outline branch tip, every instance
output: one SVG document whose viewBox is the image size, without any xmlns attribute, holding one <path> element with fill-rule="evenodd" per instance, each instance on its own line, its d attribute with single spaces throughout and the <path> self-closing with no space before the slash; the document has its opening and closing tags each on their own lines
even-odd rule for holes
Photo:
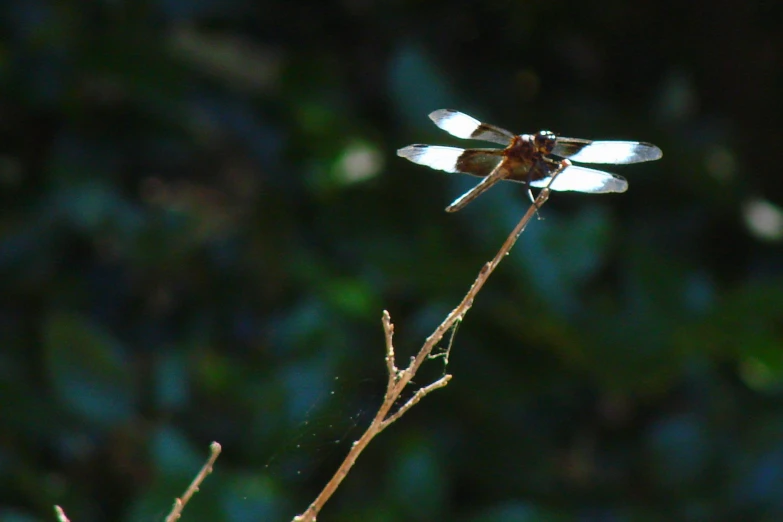
<svg viewBox="0 0 783 522">
<path fill-rule="evenodd" d="M 222 449 L 221 445 L 215 441 L 210 444 L 210 455 L 206 462 L 186 490 L 181 498 L 176 498 L 172 510 L 166 518 L 164 522 L 175 522 L 180 518 L 182 511 L 187 503 L 194 494 L 198 491 L 201 484 L 205 479 L 213 470 L 213 466 Z"/>
<path fill-rule="evenodd" d="M 54 507 L 55 513 L 59 522 L 70 522 L 64 511 L 59 505 L 55 505 Z"/>
</svg>

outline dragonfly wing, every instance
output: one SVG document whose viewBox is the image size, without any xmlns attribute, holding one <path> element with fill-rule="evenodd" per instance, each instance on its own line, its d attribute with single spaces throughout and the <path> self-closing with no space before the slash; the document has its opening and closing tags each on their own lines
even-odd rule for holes
<svg viewBox="0 0 783 522">
<path fill-rule="evenodd" d="M 441 109 L 433 112 L 429 115 L 430 119 L 440 128 L 458 138 L 482 140 L 507 146 L 514 137 L 514 134 L 504 129 L 491 125 L 483 123 L 478 120 L 458 111 L 451 109 Z"/>
<path fill-rule="evenodd" d="M 650 143 L 630 141 L 594 141 L 571 138 L 557 138 L 552 154 L 577 162 L 588 163 L 621 164 L 628 164 L 656 160 L 662 157 L 661 149 Z"/>
<path fill-rule="evenodd" d="M 434 169 L 452 173 L 458 172 L 457 167 L 458 158 L 463 154 L 464 149 L 449 147 L 418 144 L 413 144 L 397 150 L 397 155 L 407 159 L 417 164 L 427 166 Z"/>
<path fill-rule="evenodd" d="M 463 149 L 450 147 L 415 144 L 398 150 L 397 154 L 415 163 L 451 173 L 464 173 L 482 177 L 487 176 L 503 158 L 502 149 Z"/>
<path fill-rule="evenodd" d="M 531 186 L 539 188 L 543 188 L 549 186 L 550 190 L 561 191 L 575 191 L 587 193 L 600 193 L 625 192 L 628 187 L 627 181 L 622 177 L 608 172 L 577 166 L 571 165 L 562 170 L 556 177 L 550 186 L 551 175 L 531 182 Z"/>
</svg>

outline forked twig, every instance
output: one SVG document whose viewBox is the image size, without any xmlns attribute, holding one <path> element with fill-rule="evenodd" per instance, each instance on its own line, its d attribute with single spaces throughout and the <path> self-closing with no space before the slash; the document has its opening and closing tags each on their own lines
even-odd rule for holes
<svg viewBox="0 0 783 522">
<path fill-rule="evenodd" d="M 191 483 L 185 492 L 182 497 L 175 499 L 174 506 L 164 522 L 173 522 L 179 519 L 184 507 L 194 494 L 198 491 L 199 487 L 204 480 L 212 471 L 213 466 L 222 449 L 220 444 L 216 442 L 212 442 L 210 446 L 210 456 L 200 471 Z"/>
<path fill-rule="evenodd" d="M 315 522 L 320 511 L 339 486 L 354 464 L 361 453 L 373 438 L 398 419 L 425 396 L 437 389 L 446 386 L 451 378 L 448 373 L 436 381 L 416 391 L 414 395 L 394 413 L 388 414 L 402 392 L 414 376 L 421 365 L 430 355 L 435 346 L 456 323 L 462 320 L 472 305 L 474 299 L 494 270 L 509 252 L 531 219 L 548 199 L 550 191 L 549 187 L 560 172 L 572 164 L 567 160 L 562 160 L 558 169 L 553 174 L 546 188 L 542 189 L 525 214 L 509 235 L 493 259 L 483 266 L 467 293 L 459 304 L 444 320 L 426 340 L 422 347 L 407 368 L 401 370 L 396 367 L 393 339 L 394 328 L 388 311 L 383 311 L 382 322 L 385 336 L 386 354 L 385 358 L 388 375 L 387 387 L 383 402 L 369 426 L 360 438 L 354 443 L 338 469 L 306 511 L 293 518 L 292 522 Z"/>
<path fill-rule="evenodd" d="M 379 432 L 381 431 L 394 422 L 425 396 L 436 389 L 446 386 L 450 380 L 452 376 L 447 374 L 436 381 L 416 391 L 413 397 L 412 397 L 393 414 L 387 417 L 381 424 Z"/>
</svg>

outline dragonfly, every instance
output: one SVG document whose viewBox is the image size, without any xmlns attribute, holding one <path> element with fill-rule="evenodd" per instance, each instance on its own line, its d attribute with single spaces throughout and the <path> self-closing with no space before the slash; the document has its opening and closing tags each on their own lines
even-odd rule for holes
<svg viewBox="0 0 783 522">
<path fill-rule="evenodd" d="M 570 163 L 629 164 L 656 160 L 662 157 L 661 149 L 650 143 L 634 141 L 597 141 L 556 136 L 552 131 L 543 130 L 535 134 L 516 135 L 502 128 L 482 122 L 464 113 L 450 109 L 439 109 L 428 116 L 440 128 L 458 138 L 481 140 L 501 145 L 506 148 L 480 148 L 470 149 L 420 144 L 409 145 L 396 151 L 398 155 L 415 163 L 450 173 L 464 173 L 483 178 L 476 186 L 458 198 L 445 209 L 449 212 L 457 212 L 502 179 L 527 184 L 529 194 L 532 200 L 531 188 L 547 188 L 557 191 L 575 191 L 587 193 L 619 193 L 627 191 L 628 183 L 623 177 L 609 172 L 578 166 Z"/>
</svg>

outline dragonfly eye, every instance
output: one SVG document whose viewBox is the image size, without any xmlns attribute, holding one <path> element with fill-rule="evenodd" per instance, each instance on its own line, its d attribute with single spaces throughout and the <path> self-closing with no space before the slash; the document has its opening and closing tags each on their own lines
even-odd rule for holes
<svg viewBox="0 0 783 522">
<path fill-rule="evenodd" d="M 542 152 L 547 154 L 551 151 L 554 146 L 555 139 L 555 135 L 551 131 L 541 130 L 534 138 L 534 143 L 537 149 Z"/>
</svg>

